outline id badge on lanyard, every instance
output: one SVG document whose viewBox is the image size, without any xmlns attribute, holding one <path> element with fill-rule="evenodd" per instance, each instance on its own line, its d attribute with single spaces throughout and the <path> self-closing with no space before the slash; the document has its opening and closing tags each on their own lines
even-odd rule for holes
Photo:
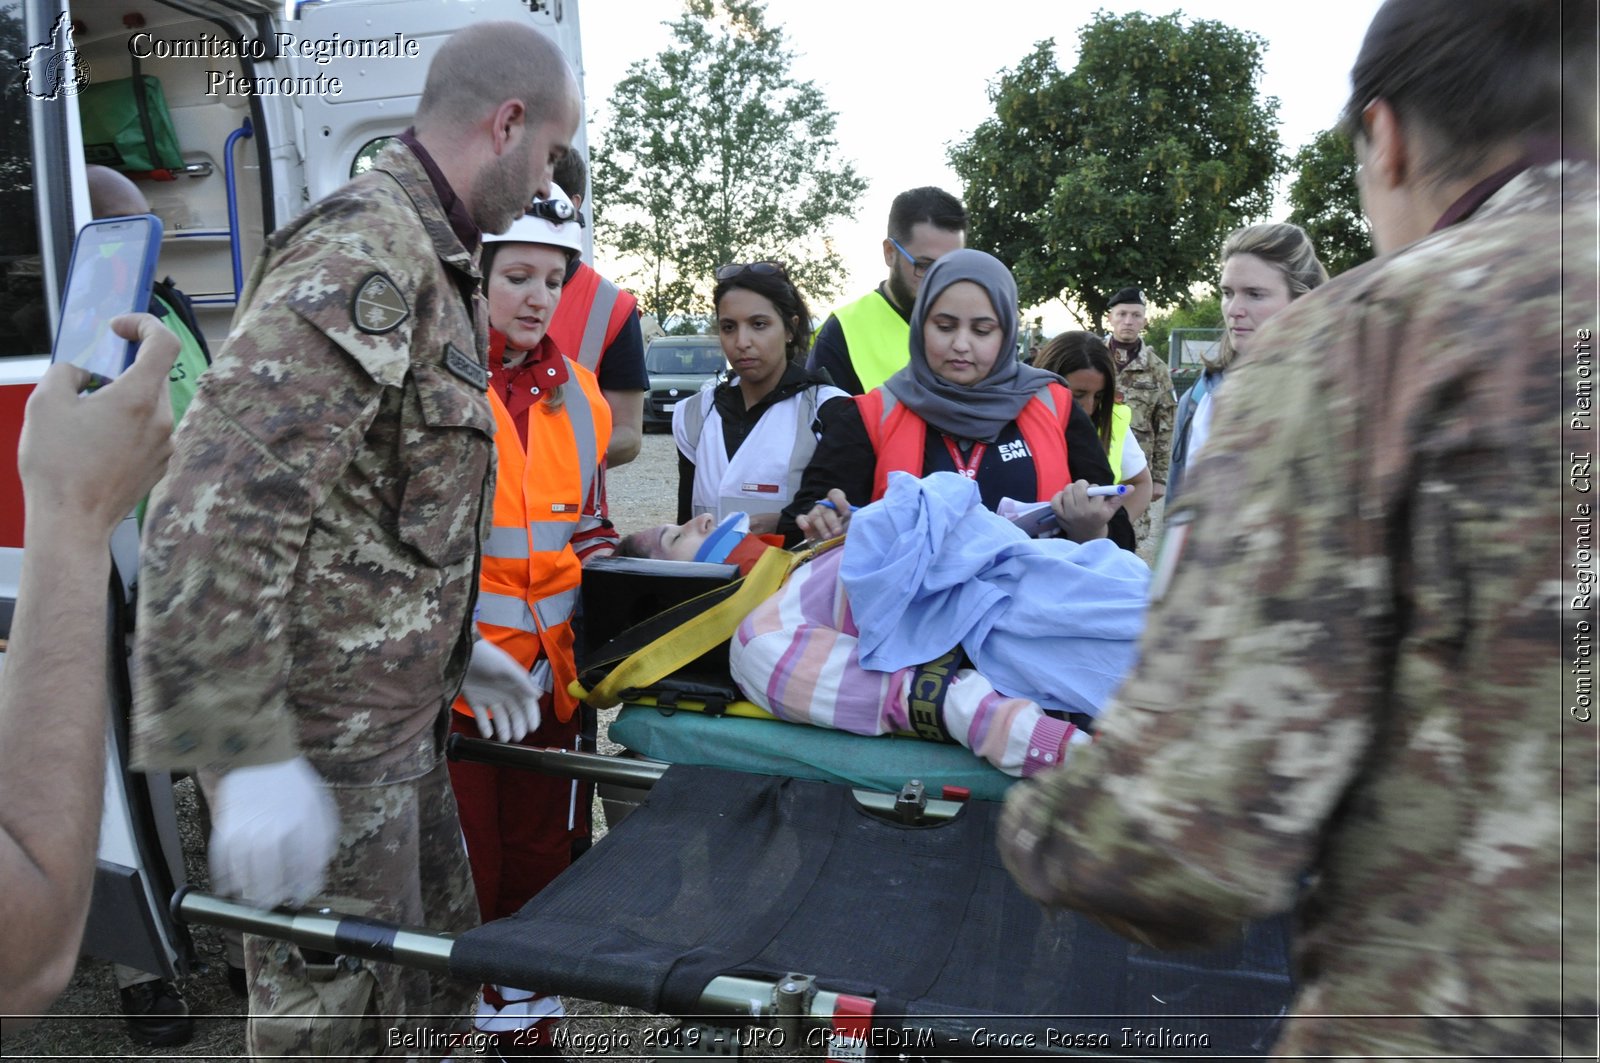
<svg viewBox="0 0 1600 1063">
<path fill-rule="evenodd" d="M 987 449 L 987 444 L 982 442 L 974 443 L 968 457 L 964 458 L 953 440 L 947 435 L 942 435 L 942 439 L 958 473 L 969 480 L 975 480 L 977 473 Z"/>
</svg>

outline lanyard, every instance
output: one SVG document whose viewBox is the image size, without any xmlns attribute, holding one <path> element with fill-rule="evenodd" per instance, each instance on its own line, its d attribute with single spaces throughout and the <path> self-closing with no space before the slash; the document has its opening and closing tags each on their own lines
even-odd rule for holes
<svg viewBox="0 0 1600 1063">
<path fill-rule="evenodd" d="M 987 444 L 982 442 L 973 443 L 969 458 L 964 459 L 951 437 L 941 434 L 945 446 L 959 474 L 970 480 L 975 480 L 979 468 L 987 449 Z"/>
</svg>

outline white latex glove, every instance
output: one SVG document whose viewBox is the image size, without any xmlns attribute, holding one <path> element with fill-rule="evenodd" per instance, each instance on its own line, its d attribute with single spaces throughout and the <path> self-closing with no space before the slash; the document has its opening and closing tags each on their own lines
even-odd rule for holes
<svg viewBox="0 0 1600 1063">
<path fill-rule="evenodd" d="M 480 639 L 475 643 L 461 693 L 473 713 L 482 737 L 505 741 L 520 741 L 540 725 L 539 699 L 541 691 L 520 663 L 488 639 Z"/>
<path fill-rule="evenodd" d="M 272 764 L 238 768 L 223 775 L 216 787 L 216 812 L 209 852 L 212 880 L 217 891 L 263 907 L 303 904 L 322 891 L 326 869 L 335 851 L 339 826 L 337 807 L 319 775 L 303 756 Z"/>
</svg>

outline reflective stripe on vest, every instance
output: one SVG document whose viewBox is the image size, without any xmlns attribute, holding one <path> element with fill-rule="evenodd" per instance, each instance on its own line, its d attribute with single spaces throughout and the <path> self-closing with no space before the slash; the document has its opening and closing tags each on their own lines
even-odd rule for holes
<svg viewBox="0 0 1600 1063">
<path fill-rule="evenodd" d="M 604 349 L 611 315 L 621 293 L 617 286 L 602 276 L 591 304 L 580 344 L 575 357 L 580 364 L 592 371 L 597 369 Z"/>
<path fill-rule="evenodd" d="M 1112 406 L 1111 442 L 1107 452 L 1115 483 L 1121 483 L 1123 479 L 1121 471 L 1121 462 L 1125 441 L 1131 426 L 1131 410 L 1125 404 L 1117 403 Z"/>
<path fill-rule="evenodd" d="M 477 610 L 479 622 L 536 634 L 539 630 L 530 607 L 524 599 L 480 590 Z"/>
<path fill-rule="evenodd" d="M 480 591 L 478 617 L 479 622 L 537 635 L 541 631 L 570 621 L 578 605 L 579 588 L 571 588 L 540 599 L 530 605 L 523 599 L 508 595 L 486 591 Z"/>
<path fill-rule="evenodd" d="M 840 323 L 848 349 L 850 361 L 865 393 L 873 390 L 906 365 L 909 359 L 910 324 L 902 317 L 879 291 L 875 290 L 866 296 L 836 310 L 834 315 Z"/>
<path fill-rule="evenodd" d="M 530 557 L 528 532 L 522 526 L 515 527 L 494 527 L 483 543 L 483 556 L 488 557 L 510 559 L 526 559 Z"/>
<path fill-rule="evenodd" d="M 927 423 L 882 387 L 854 398 L 875 454 L 875 463 L 872 501 L 881 498 L 887 489 L 888 473 L 902 470 L 922 477 L 927 433 Z M 1071 413 L 1072 394 L 1059 384 L 1049 383 L 1032 397 L 1017 416 L 1018 429 L 1031 454 L 1036 472 L 1036 498 L 1017 501 L 1042 501 L 1050 498 L 1070 481 L 1070 469 L 1064 430 Z"/>
<path fill-rule="evenodd" d="M 638 304 L 634 296 L 602 277 L 586 264 L 581 264 L 563 289 L 562 297 L 548 327 L 548 335 L 565 356 L 593 372 L 597 371 L 606 349 L 617 337 Z"/>
<path fill-rule="evenodd" d="M 579 599 L 581 568 L 569 543 L 583 516 L 584 504 L 596 480 L 601 455 L 610 438 L 610 414 L 593 373 L 573 363 L 559 410 L 540 402 L 529 409 L 526 446 L 498 394 L 488 395 L 495 418 L 499 473 L 495 489 L 494 526 L 485 543 L 480 586 L 478 621 L 480 632 L 529 669 L 542 657 L 549 661 L 553 678 L 552 705 L 559 720 L 570 720 L 576 704 L 567 688 L 576 677 L 571 621 Z M 471 713 L 465 701 L 457 698 L 455 711 Z"/>
</svg>

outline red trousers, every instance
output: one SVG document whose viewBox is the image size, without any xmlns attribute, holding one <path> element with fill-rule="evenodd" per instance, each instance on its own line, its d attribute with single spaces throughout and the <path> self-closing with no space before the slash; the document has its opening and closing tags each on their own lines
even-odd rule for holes
<svg viewBox="0 0 1600 1063">
<path fill-rule="evenodd" d="M 450 760 L 449 771 L 459 810 L 482 920 L 487 921 L 513 914 L 571 864 L 573 839 L 589 835 L 590 808 L 583 804 L 577 781 L 520 769 Z M 547 696 L 543 701 L 541 726 L 519 744 L 528 746 L 576 749 L 581 712 L 565 723 L 558 720 Z M 475 719 L 453 712 L 452 731 L 478 737 Z"/>
</svg>

